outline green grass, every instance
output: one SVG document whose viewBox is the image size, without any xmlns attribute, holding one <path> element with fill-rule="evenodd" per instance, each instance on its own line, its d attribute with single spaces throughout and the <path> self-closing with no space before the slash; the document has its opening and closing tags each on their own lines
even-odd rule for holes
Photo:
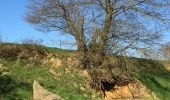
<svg viewBox="0 0 170 100">
<path fill-rule="evenodd" d="M 39 78 L 49 78 L 53 76 L 47 71 L 49 70 L 45 67 L 41 66 L 37 66 L 37 67 L 32 69 L 25 66 L 28 64 L 28 61 L 22 61 L 22 63 L 16 64 L 16 62 L 14 61 L 8 60 L 10 61 L 1 61 L 9 70 L 9 75 L 5 76 L 1 76 L 3 80 L 1 82 L 1 86 L 2 84 L 6 85 L 4 82 L 8 82 L 7 86 L 5 87 L 9 87 L 12 86 L 12 89 L 9 89 L 6 94 L 5 94 L 2 96 L 1 97 L 2 100 L 21 99 L 27 100 L 31 99 L 32 95 L 32 86 L 33 80 L 37 80 Z M 10 98 L 8 98 L 8 95 L 10 95 Z"/>
<path fill-rule="evenodd" d="M 56 69 L 56 72 L 62 73 L 60 74 L 62 75 L 55 78 L 49 71 L 50 66 L 48 65 L 43 65 L 37 66 L 34 68 L 29 68 L 25 66 L 29 63 L 28 62 L 27 60 L 22 60 L 21 63 L 17 64 L 16 64 L 15 60 L 11 61 L 13 60 L 1 60 L 0 63 L 3 63 L 9 70 L 9 75 L 1 76 L 0 79 L 0 85 L 3 89 L 7 89 L 5 90 L 0 90 L 1 93 L 2 91 L 2 94 L 0 94 L 0 100 L 28 100 L 32 99 L 33 90 L 32 89 L 32 85 L 34 80 L 36 80 L 46 89 L 50 91 L 59 95 L 66 100 L 91 100 L 91 96 L 93 91 L 90 89 L 85 90 L 87 91 L 82 91 L 80 88 L 84 86 L 82 77 L 81 77 L 75 73 L 69 72 L 71 73 L 67 73 L 64 67 L 60 67 Z"/>
<path fill-rule="evenodd" d="M 160 98 L 162 100 L 169 100 L 170 98 L 170 73 L 168 73 L 160 75 L 148 73 L 138 73 L 137 75 L 136 73 L 136 78 L 140 80 L 146 87 L 156 94 L 156 96 Z"/>
<path fill-rule="evenodd" d="M 79 88 L 84 87 L 84 79 L 81 77 L 76 73 L 72 72 L 68 73 L 64 67 L 60 67 L 55 69 L 56 73 L 61 73 L 61 75 L 56 77 L 53 76 L 49 71 L 50 65 L 46 64 L 42 65 L 38 65 L 33 68 L 28 68 L 27 66 L 30 62 L 27 60 L 21 60 L 19 64 L 16 64 L 16 60 L 15 59 L 11 60 L 7 59 L 2 60 L 1 58 L 0 63 L 4 64 L 9 70 L 9 74 L 7 75 L 0 76 L 0 100 L 28 100 L 32 99 L 33 90 L 32 89 L 32 85 L 34 80 L 36 80 L 46 89 L 50 91 L 59 95 L 66 100 L 91 100 L 92 98 L 91 96 L 93 92 L 89 87 L 86 91 L 83 91 Z M 145 59 L 128 58 L 130 62 L 129 67 L 133 73 L 133 75 L 143 83 L 149 89 L 153 92 L 162 100 L 169 100 L 170 96 L 170 72 L 167 71 L 164 67 L 162 63 L 165 63 L 164 61 L 157 61 Z M 49 52 L 53 53 L 57 57 L 71 57 L 75 56 L 75 51 L 63 50 L 56 48 L 47 48 Z M 6 44 L 9 45 L 14 45 L 16 44 Z M 21 46 L 17 44 L 15 45 L 17 46 Z M 166 63 L 170 63 L 170 62 L 165 61 L 167 62 Z M 101 99 L 99 96 L 97 100 L 100 98 Z"/>
<path fill-rule="evenodd" d="M 131 68 L 136 70 L 133 71 L 133 75 L 145 85 L 150 91 L 154 92 L 156 96 L 162 100 L 169 100 L 170 98 L 170 73 L 164 66 L 162 62 L 163 62 L 163 61 L 143 59 L 132 59 L 130 66 L 133 67 Z"/>
</svg>

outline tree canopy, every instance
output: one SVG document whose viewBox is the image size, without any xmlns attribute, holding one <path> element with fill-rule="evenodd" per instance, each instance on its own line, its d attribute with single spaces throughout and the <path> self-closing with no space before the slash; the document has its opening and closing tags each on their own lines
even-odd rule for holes
<svg viewBox="0 0 170 100">
<path fill-rule="evenodd" d="M 169 26 L 169 7 L 170 1 L 166 0 L 66 0 L 68 1 L 62 0 L 31 0 L 30 4 L 28 5 L 29 11 L 26 17 L 27 21 L 35 25 L 37 29 L 44 31 L 59 31 L 66 34 L 69 34 L 75 37 L 78 47 L 78 49 L 83 47 L 79 46 L 82 44 L 86 46 L 90 47 L 90 45 L 99 44 L 104 44 L 104 46 L 109 45 L 109 50 L 111 49 L 113 53 L 118 53 L 126 50 L 130 48 L 135 49 L 141 48 L 144 46 L 151 46 L 151 44 L 157 43 L 157 40 L 161 37 L 160 33 Z"/>
<path fill-rule="evenodd" d="M 170 9 L 169 11 L 170 4 L 170 0 L 30 0 L 30 4 L 28 6 L 29 12 L 27 13 L 26 20 L 30 23 L 34 25 L 38 30 L 45 31 L 57 31 L 64 34 L 69 34 L 73 36 L 76 40 L 77 48 L 79 52 L 79 58 L 83 64 L 84 68 L 95 69 L 88 72 L 91 74 L 93 81 L 93 87 L 100 87 L 98 89 L 102 89 L 102 78 L 99 76 L 102 71 L 97 69 L 99 69 L 102 67 L 108 68 L 107 73 L 111 72 L 109 79 L 113 82 L 113 76 L 110 68 L 115 68 L 115 66 L 119 66 L 116 68 L 123 68 L 119 71 L 114 70 L 114 72 L 118 72 L 123 73 L 124 69 L 126 72 L 126 67 L 122 59 L 117 62 L 120 64 L 111 64 L 106 56 L 115 55 L 126 54 L 133 50 L 138 51 L 145 50 L 147 48 L 151 48 L 160 41 L 158 41 L 162 35 L 161 32 L 169 28 Z M 105 81 L 109 78 L 104 78 Z"/>
</svg>

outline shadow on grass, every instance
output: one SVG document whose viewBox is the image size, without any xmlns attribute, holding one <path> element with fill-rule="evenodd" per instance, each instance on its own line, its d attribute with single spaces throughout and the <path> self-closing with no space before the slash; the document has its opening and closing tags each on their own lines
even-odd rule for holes
<svg viewBox="0 0 170 100">
<path fill-rule="evenodd" d="M 2 75 L 4 76 L 0 76 L 0 100 L 21 100 L 25 99 L 23 100 L 27 99 L 26 100 L 30 98 L 32 96 L 30 96 L 32 92 L 30 91 L 32 91 L 32 87 L 31 84 L 26 83 L 18 81 L 17 81 L 11 77 L 7 75 Z"/>
</svg>

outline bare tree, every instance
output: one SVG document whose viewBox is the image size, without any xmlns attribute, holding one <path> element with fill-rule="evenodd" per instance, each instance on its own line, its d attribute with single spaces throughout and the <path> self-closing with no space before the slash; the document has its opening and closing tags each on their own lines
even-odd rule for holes
<svg viewBox="0 0 170 100">
<path fill-rule="evenodd" d="M 25 38 L 21 40 L 22 44 L 27 45 L 42 45 L 43 40 L 39 39 L 37 39 L 30 37 L 31 38 L 27 38 L 29 37 Z"/>
<path fill-rule="evenodd" d="M 166 29 L 169 25 L 169 20 L 168 18 L 170 13 L 169 10 L 170 0 L 30 0 L 30 4 L 28 5 L 29 11 L 26 17 L 26 20 L 34 25 L 35 25 L 36 29 L 43 31 L 56 31 L 74 36 L 77 46 L 78 51 L 82 57 L 80 59 L 84 68 L 87 68 L 92 76 L 93 81 L 97 83 L 93 86 L 96 90 L 97 89 L 101 90 L 103 86 L 102 85 L 102 80 L 108 80 L 113 82 L 113 74 L 108 77 L 103 79 L 99 77 L 100 71 L 98 72 L 100 68 L 104 67 L 110 71 L 110 68 L 107 60 L 109 55 L 119 55 L 121 54 L 126 55 L 128 51 L 133 50 L 139 50 L 139 48 L 148 48 L 156 44 L 161 37 L 160 33 Z M 96 72 L 98 74 L 92 74 Z M 100 87 L 96 88 L 95 87 Z"/>
</svg>

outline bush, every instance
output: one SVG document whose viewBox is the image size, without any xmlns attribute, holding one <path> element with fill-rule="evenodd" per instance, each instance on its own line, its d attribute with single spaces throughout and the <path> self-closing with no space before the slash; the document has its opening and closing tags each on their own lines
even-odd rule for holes
<svg viewBox="0 0 170 100">
<path fill-rule="evenodd" d="M 48 53 L 48 51 L 45 47 L 38 45 L 34 45 L 26 44 L 22 45 L 8 44 L 1 44 L 0 47 L 0 58 L 9 59 L 19 59 L 17 58 L 22 59 L 26 59 L 35 58 L 42 59 L 46 57 Z"/>
<path fill-rule="evenodd" d="M 9 58 L 7 59 L 11 58 L 10 59 L 16 58 L 19 53 L 20 51 L 21 53 L 21 50 L 15 46 L 13 46 L 1 44 L 0 47 L 0 57 L 3 58 Z"/>
</svg>

